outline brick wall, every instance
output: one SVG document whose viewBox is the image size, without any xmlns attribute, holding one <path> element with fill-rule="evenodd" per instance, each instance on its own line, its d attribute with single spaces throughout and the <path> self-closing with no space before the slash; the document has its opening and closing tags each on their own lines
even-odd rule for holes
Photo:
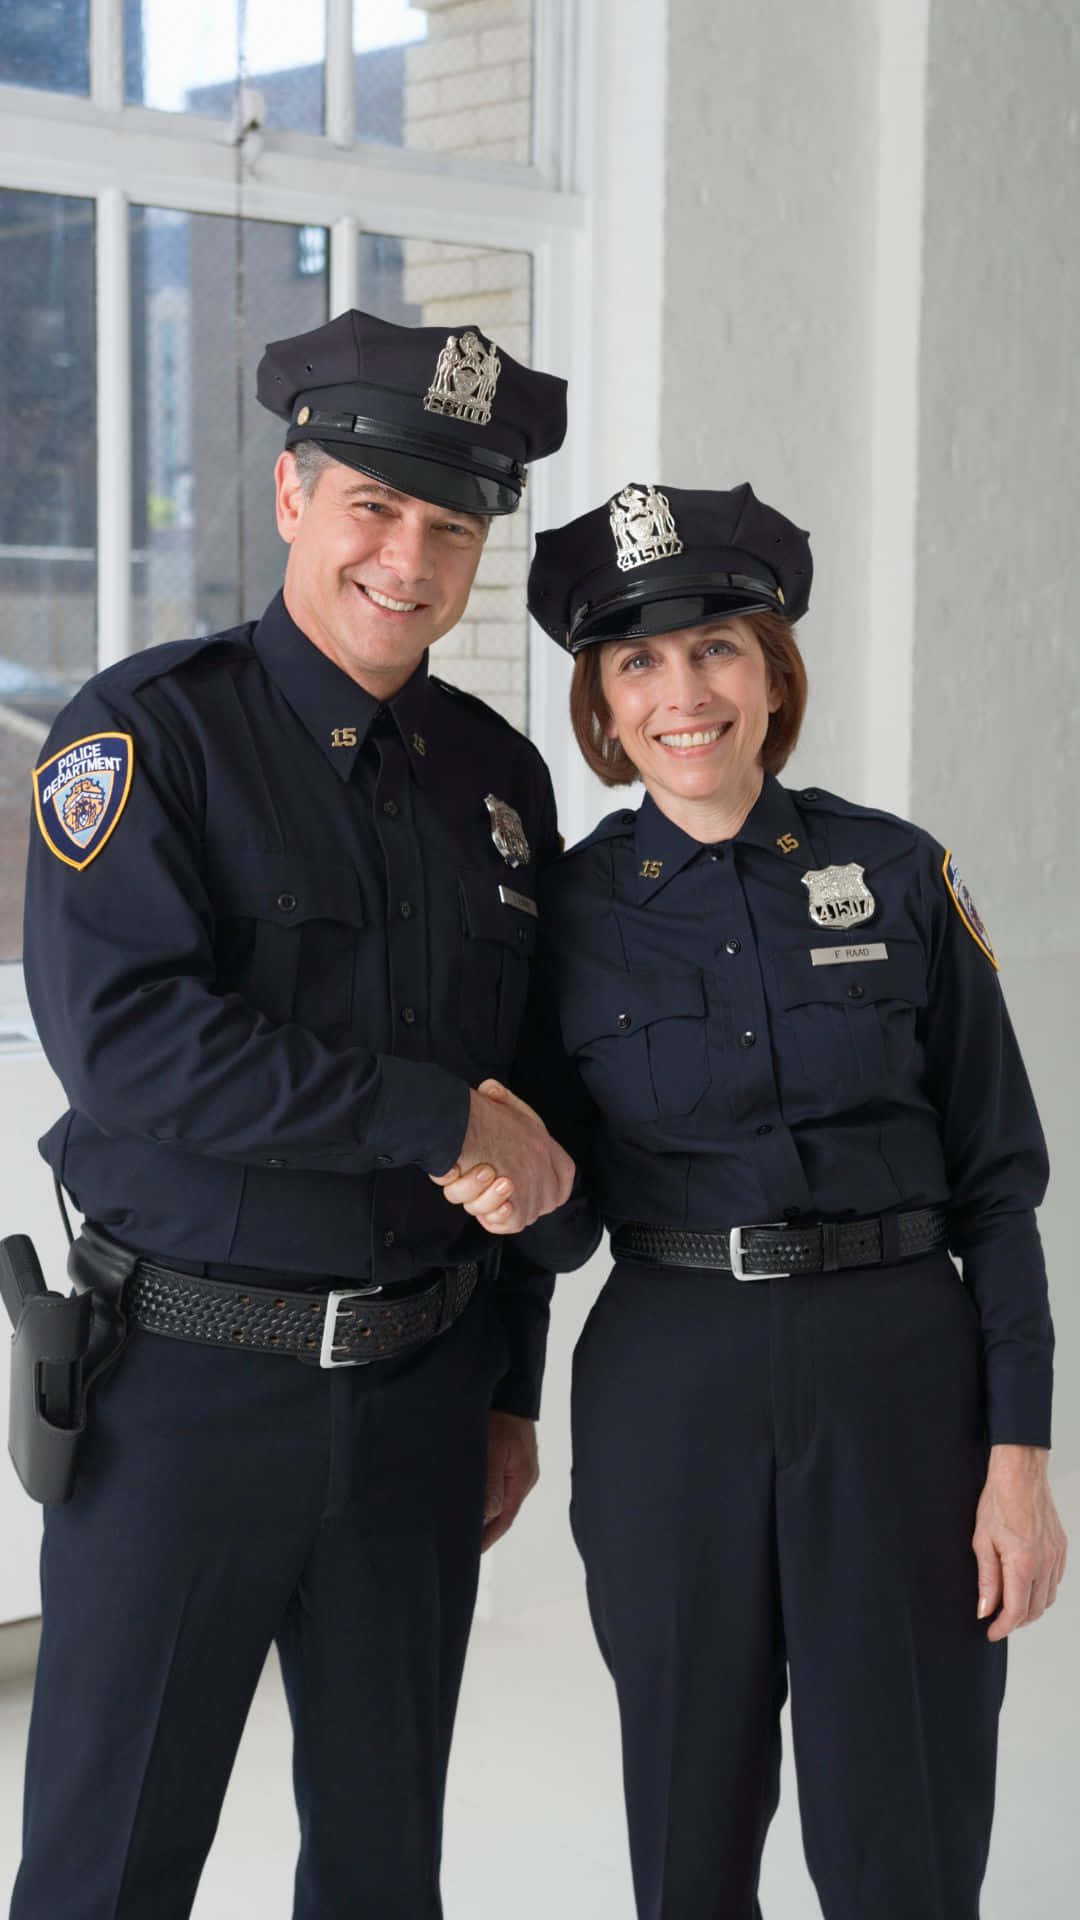
<svg viewBox="0 0 1080 1920">
<path fill-rule="evenodd" d="M 471 154 L 495 163 L 527 164 L 531 156 L 532 0 L 431 0 L 427 8 L 428 38 L 406 48 L 405 143 L 411 148 Z M 487 700 L 518 727 L 527 723 L 527 632 L 525 587 L 531 544 L 527 504 L 516 513 L 493 521 L 465 620 L 438 644 L 434 665 L 440 674 Z M 425 241 L 405 242 L 404 298 L 419 309 L 419 324 L 451 328 L 473 322 L 517 360 L 529 362 L 531 341 L 531 260 L 527 254 Z"/>
</svg>

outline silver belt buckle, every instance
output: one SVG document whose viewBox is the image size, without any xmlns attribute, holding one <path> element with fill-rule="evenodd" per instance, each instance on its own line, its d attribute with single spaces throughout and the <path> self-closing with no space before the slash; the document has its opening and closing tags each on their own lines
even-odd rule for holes
<svg viewBox="0 0 1080 1920">
<path fill-rule="evenodd" d="M 743 1232 L 756 1231 L 763 1227 L 772 1230 L 780 1230 L 786 1226 L 788 1222 L 769 1222 L 733 1227 L 729 1233 L 728 1242 L 730 1266 L 733 1277 L 742 1282 L 752 1282 L 765 1279 L 791 1277 L 789 1270 L 773 1272 L 747 1273 L 744 1268 L 742 1238 Z"/>
<path fill-rule="evenodd" d="M 333 1352 L 338 1314 L 343 1302 L 361 1297 L 369 1298 L 381 1292 L 381 1284 L 364 1288 L 331 1290 L 327 1296 L 324 1324 L 319 1359 L 319 1367 L 325 1369 L 372 1364 L 367 1358 L 359 1357 L 335 1358 Z"/>
</svg>

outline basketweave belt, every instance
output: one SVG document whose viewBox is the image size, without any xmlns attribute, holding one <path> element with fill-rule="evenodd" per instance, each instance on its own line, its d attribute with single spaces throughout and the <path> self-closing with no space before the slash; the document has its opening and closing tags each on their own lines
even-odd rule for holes
<svg viewBox="0 0 1080 1920">
<path fill-rule="evenodd" d="M 381 1286 L 367 1286 L 316 1293 L 242 1287 L 139 1260 L 125 1288 L 124 1303 L 129 1318 L 148 1331 L 211 1346 L 290 1355 L 324 1368 L 359 1365 L 405 1353 L 448 1328 L 463 1312 L 477 1285 L 480 1269 L 476 1261 L 443 1271 L 433 1282 L 410 1292 L 380 1298 Z"/>
<path fill-rule="evenodd" d="M 946 1216 L 943 1208 L 930 1207 L 878 1217 L 835 1223 L 767 1223 L 734 1227 L 728 1230 L 682 1230 L 632 1223 L 619 1227 L 610 1238 L 613 1256 L 655 1265 L 729 1272 L 739 1281 L 785 1278 L 800 1274 L 877 1266 L 921 1256 L 946 1243 Z"/>
</svg>

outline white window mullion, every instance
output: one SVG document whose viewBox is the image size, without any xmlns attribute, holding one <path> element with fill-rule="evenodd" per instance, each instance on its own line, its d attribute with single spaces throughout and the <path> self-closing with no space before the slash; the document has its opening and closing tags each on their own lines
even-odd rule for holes
<svg viewBox="0 0 1080 1920">
<path fill-rule="evenodd" d="M 356 304 L 358 281 L 358 222 L 351 216 L 343 216 L 332 223 L 330 236 L 329 303 L 329 317 L 333 318 L 353 308 Z"/>
<path fill-rule="evenodd" d="M 126 656 L 132 650 L 131 590 L 132 456 L 130 261 L 127 195 L 120 188 L 104 188 L 97 197 L 96 253 L 98 474 L 98 659 L 101 666 Z"/>
<path fill-rule="evenodd" d="M 355 141 L 355 64 L 353 54 L 353 0 L 326 0 L 326 45 L 325 100 L 326 137 L 337 147 L 351 149 Z"/>
<path fill-rule="evenodd" d="M 91 0 L 90 23 L 90 97 L 95 106 L 109 112 L 119 112 L 124 106 L 124 89 L 123 0 Z"/>
</svg>

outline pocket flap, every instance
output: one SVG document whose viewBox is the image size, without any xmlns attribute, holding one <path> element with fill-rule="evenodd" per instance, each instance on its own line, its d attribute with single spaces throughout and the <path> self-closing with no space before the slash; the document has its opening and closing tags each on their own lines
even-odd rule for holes
<svg viewBox="0 0 1080 1920">
<path fill-rule="evenodd" d="M 515 886 L 515 872 L 507 867 L 501 875 L 498 870 L 468 871 L 459 874 L 459 887 L 467 938 L 493 940 L 512 946 L 518 951 L 531 955 L 535 949 L 538 923 L 537 915 L 500 897 L 500 886 L 524 899 L 533 899 L 525 884 Z"/>
<path fill-rule="evenodd" d="M 785 1008 L 814 1003 L 867 1005 L 891 999 L 922 1007 L 926 1002 L 925 968 L 921 946 L 915 941 L 891 939 L 877 943 L 868 936 L 866 942 L 848 941 L 852 959 L 814 966 L 811 956 L 812 946 L 828 946 L 827 940 L 808 940 L 806 945 L 774 954 L 779 1004 Z M 874 944 L 886 945 L 888 951 L 883 959 L 860 959 L 858 954 Z"/>
<path fill-rule="evenodd" d="M 560 1016 L 565 1043 L 572 1053 L 600 1036 L 625 1037 L 661 1019 L 682 1016 L 703 1019 L 706 1011 L 702 973 L 688 970 L 669 971 L 639 970 L 631 972 L 574 963 L 560 995 Z"/>
<path fill-rule="evenodd" d="M 248 918 L 275 922 L 285 927 L 322 919 L 361 927 L 366 923 L 358 876 L 350 867 L 327 868 L 287 852 L 254 852 L 244 857 L 242 868 L 217 876 L 211 888 L 219 918 Z"/>
</svg>

